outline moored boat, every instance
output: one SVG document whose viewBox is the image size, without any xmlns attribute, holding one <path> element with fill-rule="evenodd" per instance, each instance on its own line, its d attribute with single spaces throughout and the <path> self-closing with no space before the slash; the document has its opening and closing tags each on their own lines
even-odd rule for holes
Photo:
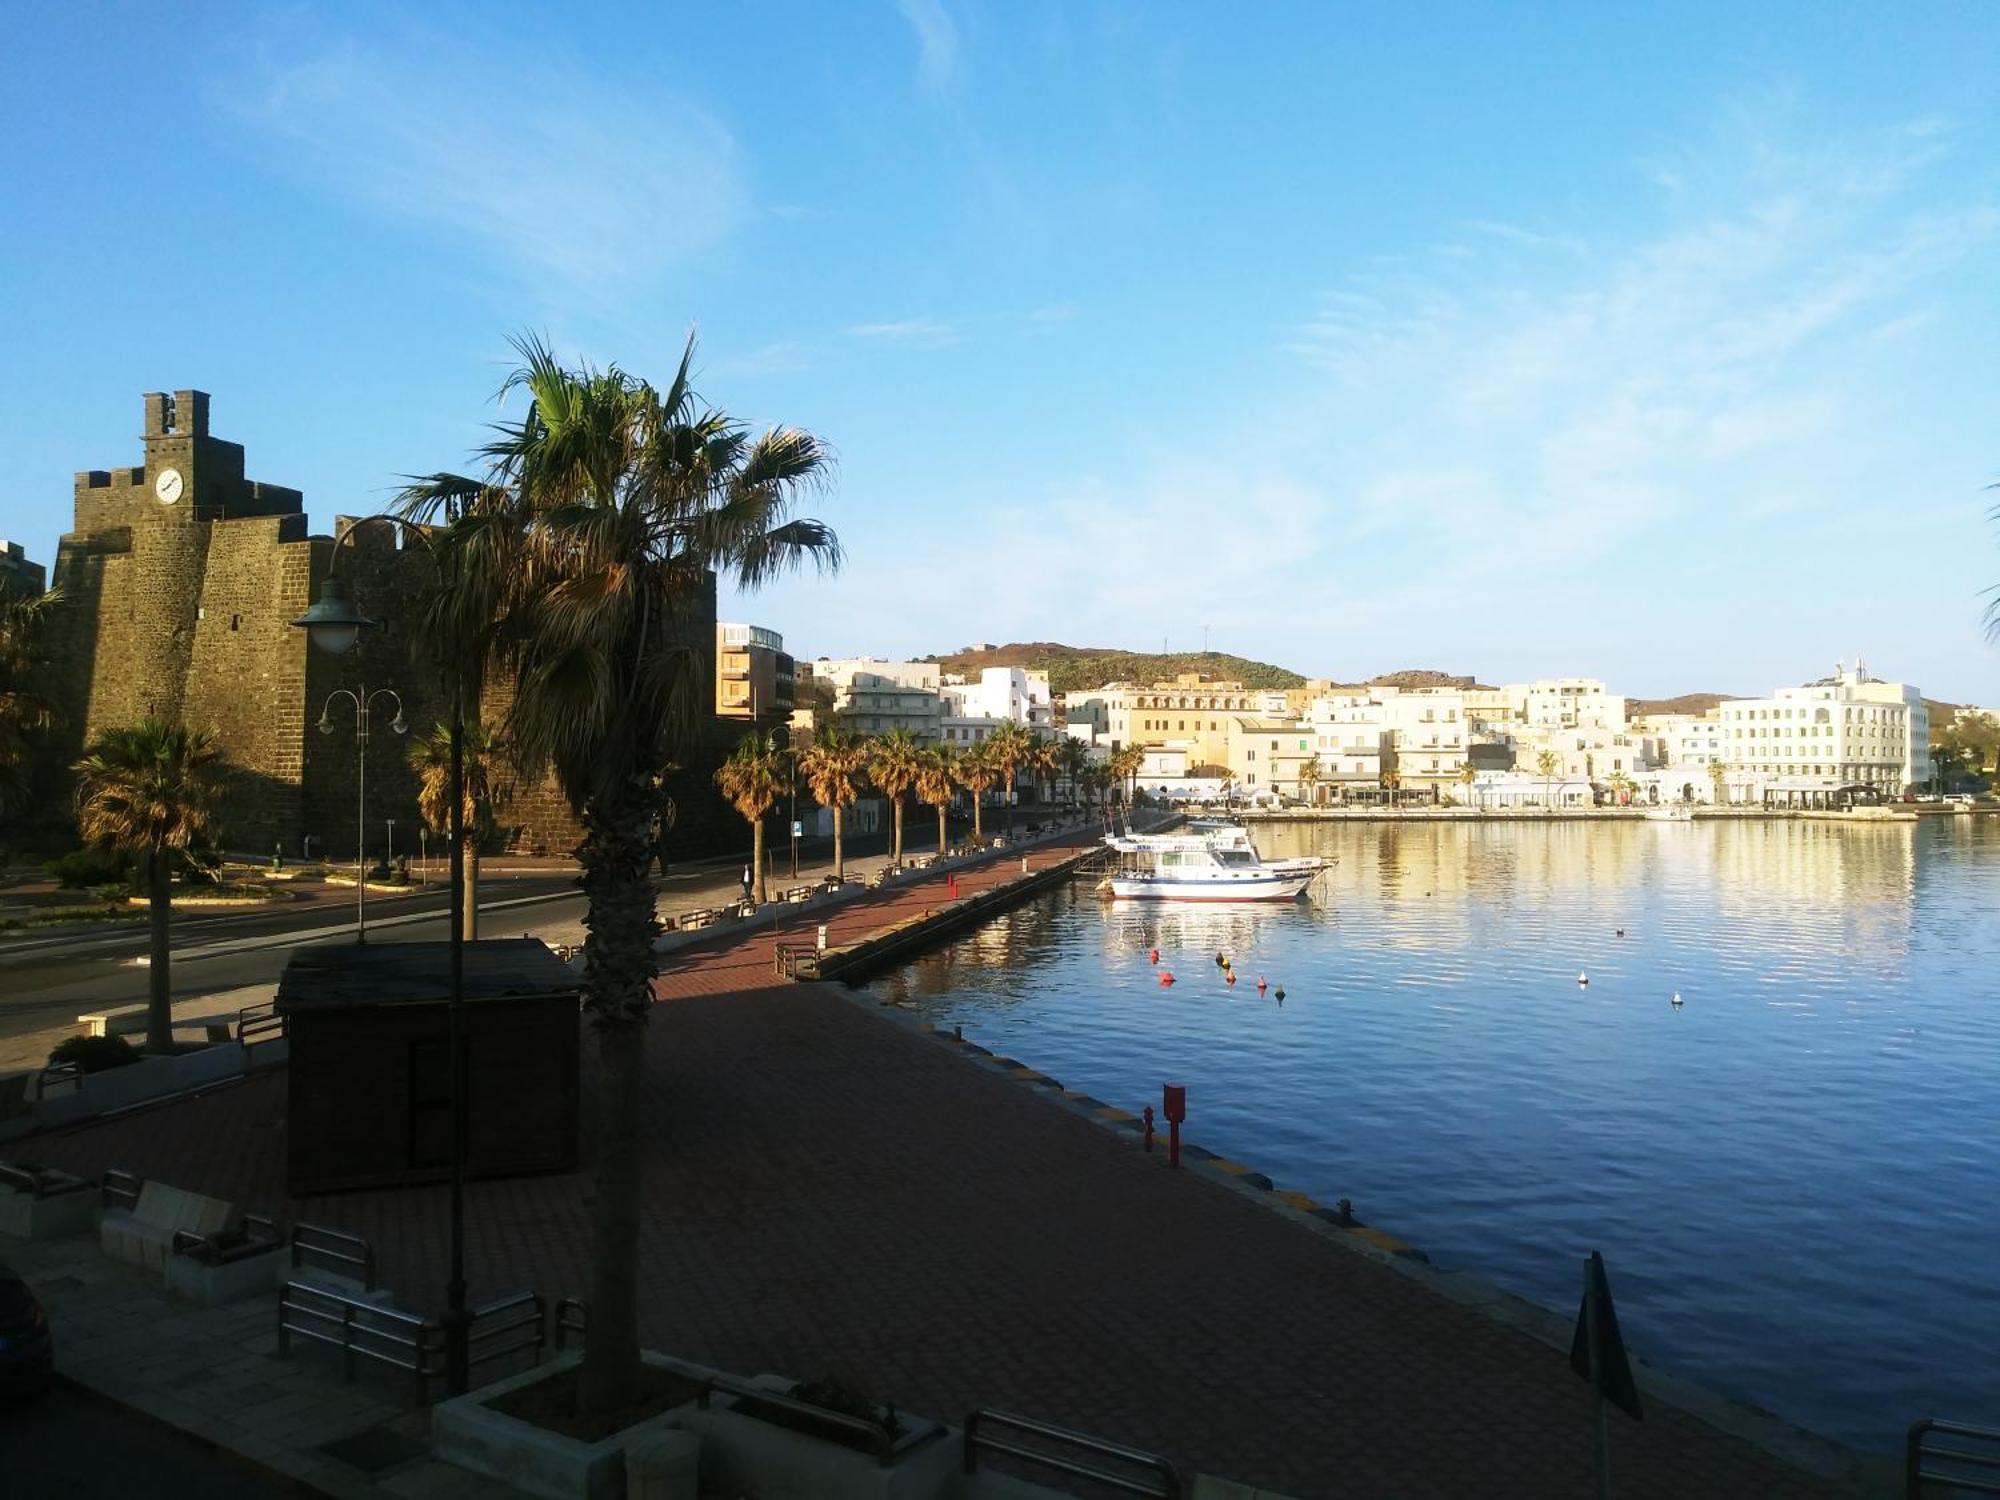
<svg viewBox="0 0 2000 1500">
<path fill-rule="evenodd" d="M 1328 861 L 1311 856 L 1266 863 L 1241 828 L 1225 827 L 1184 834 L 1110 836 L 1105 842 L 1126 857 L 1107 882 L 1113 896 L 1122 899 L 1198 901 L 1295 901 Z"/>
</svg>

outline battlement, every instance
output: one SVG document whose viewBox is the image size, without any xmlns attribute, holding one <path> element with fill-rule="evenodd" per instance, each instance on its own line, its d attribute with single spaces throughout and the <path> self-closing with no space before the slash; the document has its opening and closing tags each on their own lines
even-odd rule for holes
<svg viewBox="0 0 2000 1500">
<path fill-rule="evenodd" d="M 208 436 L 210 396 L 205 392 L 189 389 L 171 393 L 149 392 L 144 395 L 145 437 L 180 436 Z"/>
</svg>

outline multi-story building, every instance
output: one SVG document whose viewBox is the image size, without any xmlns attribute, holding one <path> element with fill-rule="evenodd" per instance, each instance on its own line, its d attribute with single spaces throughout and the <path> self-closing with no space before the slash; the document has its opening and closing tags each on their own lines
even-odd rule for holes
<svg viewBox="0 0 2000 1500">
<path fill-rule="evenodd" d="M 941 742 L 946 708 L 939 689 L 939 673 L 935 663 L 878 661 L 871 658 L 845 659 L 818 658 L 813 664 L 813 681 L 827 683 L 833 694 L 833 713 L 851 730 L 872 736 L 902 728 L 927 743 Z"/>
<path fill-rule="evenodd" d="M 1463 694 L 1457 691 L 1379 689 L 1384 726 L 1389 732 L 1393 763 L 1384 767 L 1393 770 L 1403 796 L 1418 795 L 1441 801 L 1459 782 L 1466 761 L 1468 740 Z"/>
<path fill-rule="evenodd" d="M 1184 741 L 1190 746 L 1190 775 L 1200 774 L 1203 767 L 1221 768 L 1227 764 L 1228 736 L 1227 719 L 1230 715 L 1263 713 L 1266 706 L 1264 691 L 1247 689 L 1239 682 L 1212 680 L 1191 672 L 1150 686 L 1121 682 L 1068 697 L 1070 713 L 1090 717 L 1100 715 L 1113 748 Z"/>
<path fill-rule="evenodd" d="M 1719 713 L 1711 712 L 1706 714 L 1658 713 L 1636 716 L 1631 723 L 1632 736 L 1644 745 L 1651 768 L 1671 770 L 1684 768 L 1703 771 L 1713 762 L 1722 759 L 1724 754 L 1724 728 Z"/>
<path fill-rule="evenodd" d="M 1381 793 L 1381 775 L 1386 763 L 1393 765 L 1393 753 L 1381 703 L 1365 692 L 1323 695 L 1311 702 L 1308 718 L 1320 764 L 1314 799 L 1321 802 L 1375 800 Z"/>
<path fill-rule="evenodd" d="M 1295 718 L 1267 718 L 1249 715 L 1228 715 L 1224 764 L 1237 789 L 1246 796 L 1269 791 L 1293 799 L 1307 795 L 1300 782 L 1305 764 L 1317 756 L 1315 731 L 1309 723 Z"/>
<path fill-rule="evenodd" d="M 45 590 L 45 572 L 42 565 L 27 559 L 22 544 L 0 539 L 0 594 L 27 595 L 39 595 Z"/>
<path fill-rule="evenodd" d="M 1726 749 L 1723 759 L 1728 771 L 1814 783 L 1817 790 L 1867 786 L 1884 795 L 1897 795 L 1928 774 L 1928 720 L 1915 686 L 1878 681 L 1859 662 L 1852 669 L 1838 664 L 1834 675 L 1797 687 L 1781 688 L 1768 698 L 1729 701 L 1720 706 Z"/>
<path fill-rule="evenodd" d="M 812 677 L 830 682 L 836 690 L 848 684 L 856 673 L 862 673 L 879 682 L 910 688 L 918 688 L 937 693 L 941 687 L 941 674 L 936 662 L 884 660 L 868 657 L 838 659 L 819 657 L 812 664 Z"/>
<path fill-rule="evenodd" d="M 755 721 L 760 724 L 788 723 L 795 708 L 795 666 L 778 632 L 754 625 L 738 623 L 718 623 L 715 628 L 716 656 L 715 699 L 716 713 L 724 718 Z"/>
<path fill-rule="evenodd" d="M 1016 667 L 989 667 L 982 670 L 977 679 L 946 678 L 940 690 L 949 716 L 998 722 L 1010 720 L 1039 730 L 1053 725 L 1053 708 L 1047 672 Z"/>
</svg>

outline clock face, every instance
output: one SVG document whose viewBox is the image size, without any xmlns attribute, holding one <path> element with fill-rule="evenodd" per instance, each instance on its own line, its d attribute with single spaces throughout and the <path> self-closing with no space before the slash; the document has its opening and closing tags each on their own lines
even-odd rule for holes
<svg viewBox="0 0 2000 1500">
<path fill-rule="evenodd" d="M 156 495 L 161 502 L 172 505 L 182 496 L 184 488 L 184 478 L 177 469 L 167 468 L 160 473 L 155 482 Z"/>
</svg>

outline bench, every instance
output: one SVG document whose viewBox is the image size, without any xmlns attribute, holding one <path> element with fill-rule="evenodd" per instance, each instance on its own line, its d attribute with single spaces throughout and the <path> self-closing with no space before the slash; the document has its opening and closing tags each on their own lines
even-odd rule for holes
<svg viewBox="0 0 2000 1500">
<path fill-rule="evenodd" d="M 78 1015 L 76 1019 L 87 1037 L 100 1037 L 141 1032 L 146 1029 L 148 1004 L 141 1003 Z"/>
<path fill-rule="evenodd" d="M 717 909 L 700 909 L 679 914 L 674 925 L 679 930 L 684 930 L 712 925 L 719 919 L 720 913 Z"/>
<path fill-rule="evenodd" d="M 100 1246 L 109 1257 L 164 1275 L 178 1231 L 187 1231 L 200 1236 L 216 1235 L 239 1226 L 241 1217 L 230 1203 L 156 1181 L 146 1181 L 140 1189 L 134 1208 L 106 1207 L 99 1224 Z"/>
<path fill-rule="evenodd" d="M 0 1163 L 0 1233 L 30 1240 L 48 1239 L 87 1231 L 95 1215 L 96 1205 L 87 1180 L 56 1169 L 28 1163 Z"/>
</svg>

